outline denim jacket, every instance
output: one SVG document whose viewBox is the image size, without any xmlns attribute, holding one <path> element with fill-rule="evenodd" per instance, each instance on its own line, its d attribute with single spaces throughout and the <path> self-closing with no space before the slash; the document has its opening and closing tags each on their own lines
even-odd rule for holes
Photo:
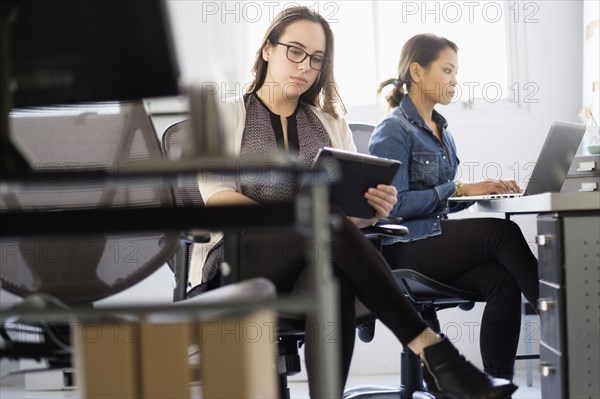
<svg viewBox="0 0 600 399">
<path fill-rule="evenodd" d="M 391 110 L 375 129 L 369 143 L 369 149 L 372 154 L 382 157 L 400 160 L 402 164 L 398 174 L 392 183 L 398 191 L 398 201 L 390 215 L 402 217 L 409 230 L 408 236 L 384 239 L 384 244 L 413 241 L 441 234 L 441 219 L 446 219 L 449 212 L 455 212 L 466 208 L 473 204 L 462 202 L 448 203 L 448 198 L 456 192 L 456 185 L 454 181 L 459 163 L 453 138 L 447 128 L 448 123 L 444 117 L 433 109 L 433 120 L 439 125 L 444 143 L 439 141 L 418 113 L 410 98 L 405 94 L 398 106 Z"/>
</svg>

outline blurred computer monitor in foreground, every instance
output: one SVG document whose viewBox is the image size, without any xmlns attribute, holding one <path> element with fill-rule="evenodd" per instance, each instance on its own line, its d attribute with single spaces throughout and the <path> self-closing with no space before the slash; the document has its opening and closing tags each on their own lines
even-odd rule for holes
<svg viewBox="0 0 600 399">
<path fill-rule="evenodd" d="M 8 115 L 13 108 L 74 103 L 123 100 L 179 95 L 179 70 L 174 52 L 166 6 L 162 0 L 128 0 L 124 1 L 104 0 L 59 0 L 55 1 L 39 0 L 11 0 L 0 2 L 0 94 L 2 98 L 0 133 L 0 173 L 22 169 L 27 165 L 10 141 Z"/>
</svg>

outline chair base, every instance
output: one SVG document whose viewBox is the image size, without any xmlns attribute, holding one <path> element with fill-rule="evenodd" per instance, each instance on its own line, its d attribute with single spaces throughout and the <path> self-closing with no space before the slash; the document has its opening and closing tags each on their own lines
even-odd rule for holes
<svg viewBox="0 0 600 399">
<path fill-rule="evenodd" d="M 291 399 L 291 394 L 290 389 L 288 385 L 288 380 L 286 375 L 279 375 L 279 398 L 282 399 Z"/>
<path fill-rule="evenodd" d="M 401 387 L 397 388 L 393 388 L 381 386 L 360 386 L 348 390 L 344 392 L 343 399 L 442 399 L 445 397 L 438 393 L 427 392 L 423 391 L 411 391 L 404 389 Z"/>
</svg>

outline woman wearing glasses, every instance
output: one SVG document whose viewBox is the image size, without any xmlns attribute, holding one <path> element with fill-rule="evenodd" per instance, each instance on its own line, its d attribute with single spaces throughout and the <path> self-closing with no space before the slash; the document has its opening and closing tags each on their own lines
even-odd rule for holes
<svg viewBox="0 0 600 399">
<path fill-rule="evenodd" d="M 538 295 L 537 262 L 519 228 L 514 222 L 495 218 L 448 219 L 448 213 L 465 209 L 466 205 L 449 202 L 448 197 L 453 196 L 515 192 L 519 189 L 515 182 L 499 180 L 463 184 L 454 180 L 459 163 L 454 142 L 445 118 L 434 109 L 437 104 L 448 105 L 454 96 L 458 66 L 457 45 L 447 39 L 430 34 L 419 34 L 407 41 L 401 52 L 398 77 L 384 82 L 380 86 L 379 91 L 390 83 L 394 86 L 387 99 L 391 110 L 373 132 L 370 143 L 370 152 L 376 155 L 401 160 L 403 168 L 393 182 L 399 192 L 393 215 L 402 215 L 409 230 L 409 235 L 387 240 L 382 252 L 392 267 L 401 268 L 408 264 L 410 268 L 455 287 L 480 294 L 486 301 L 481 325 L 480 346 L 485 371 L 493 376 L 512 380 L 515 360 L 521 326 L 521 291 L 535 308 Z"/>
<path fill-rule="evenodd" d="M 243 100 L 233 104 L 239 117 L 233 122 L 235 153 L 242 155 L 263 154 L 278 151 L 285 151 L 296 154 L 302 163 L 310 165 L 318 150 L 326 145 L 356 152 L 351 133 L 346 123 L 339 113 L 341 103 L 336 91 L 333 73 L 334 37 L 328 23 L 318 14 L 304 7 L 288 8 L 275 18 L 265 36 L 257 53 L 253 71 L 255 78 Z M 396 201 L 396 189 L 387 185 L 380 185 L 369 189 L 364 196 L 376 211 L 376 217 L 370 220 L 339 218 L 339 225 L 333 233 L 333 257 L 334 271 L 340 283 L 342 362 L 342 384 L 346 379 L 354 346 L 355 328 L 354 296 L 358 297 L 374 315 L 390 328 L 400 341 L 421 356 L 436 379 L 439 388 L 451 396 L 463 398 L 506 398 L 517 388 L 506 381 L 492 379 L 464 359 L 448 340 L 435 334 L 418 316 L 397 285 L 386 263 L 372 244 L 366 240 L 357 227 L 372 225 L 377 219 L 387 217 Z M 216 180 L 204 175 L 200 180 L 200 189 L 207 206 L 234 204 L 251 204 L 293 200 L 293 187 L 286 185 L 247 184 Z M 274 281 L 280 291 L 288 291 L 302 274 L 304 264 L 282 271 L 283 259 L 271 259 L 271 272 L 266 272 L 264 276 Z M 192 270 L 192 280 L 203 273 L 205 282 L 211 272 Z M 222 248 L 212 251 L 210 257 L 222 259 Z M 307 359 L 307 368 L 310 377 L 310 359 Z M 314 335 L 307 331 L 307 338 Z"/>
</svg>

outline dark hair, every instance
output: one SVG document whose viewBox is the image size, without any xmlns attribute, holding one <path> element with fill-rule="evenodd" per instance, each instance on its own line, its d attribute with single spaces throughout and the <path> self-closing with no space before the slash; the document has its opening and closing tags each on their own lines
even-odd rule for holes
<svg viewBox="0 0 600 399">
<path fill-rule="evenodd" d="M 256 54 L 256 58 L 252 70 L 255 79 L 248 88 L 246 93 L 254 93 L 262 87 L 265 81 L 268 63 L 263 59 L 262 50 L 269 43 L 277 43 L 287 27 L 297 21 L 307 20 L 318 23 L 322 26 L 325 33 L 326 44 L 325 57 L 330 60 L 320 73 L 316 82 L 304 93 L 300 96 L 300 100 L 318 107 L 337 118 L 345 109 L 338 92 L 333 72 L 334 62 L 334 36 L 329 24 L 319 13 L 302 6 L 295 6 L 285 9 L 277 15 L 267 30 L 260 47 Z M 341 112 L 337 105 L 341 106 Z"/>
<path fill-rule="evenodd" d="M 407 92 L 410 91 L 413 82 L 410 73 L 410 67 L 414 62 L 427 69 L 432 63 L 438 59 L 441 51 L 447 48 L 452 48 L 456 53 L 458 50 L 458 46 L 448 39 L 429 33 L 415 35 L 407 41 L 403 47 L 401 53 L 398 68 L 398 77 L 381 82 L 378 87 L 377 94 L 381 93 L 382 89 L 390 84 L 394 85 L 393 90 L 385 97 L 390 108 L 398 106 L 402 97 L 405 93 L 403 86 L 405 84 Z"/>
</svg>

